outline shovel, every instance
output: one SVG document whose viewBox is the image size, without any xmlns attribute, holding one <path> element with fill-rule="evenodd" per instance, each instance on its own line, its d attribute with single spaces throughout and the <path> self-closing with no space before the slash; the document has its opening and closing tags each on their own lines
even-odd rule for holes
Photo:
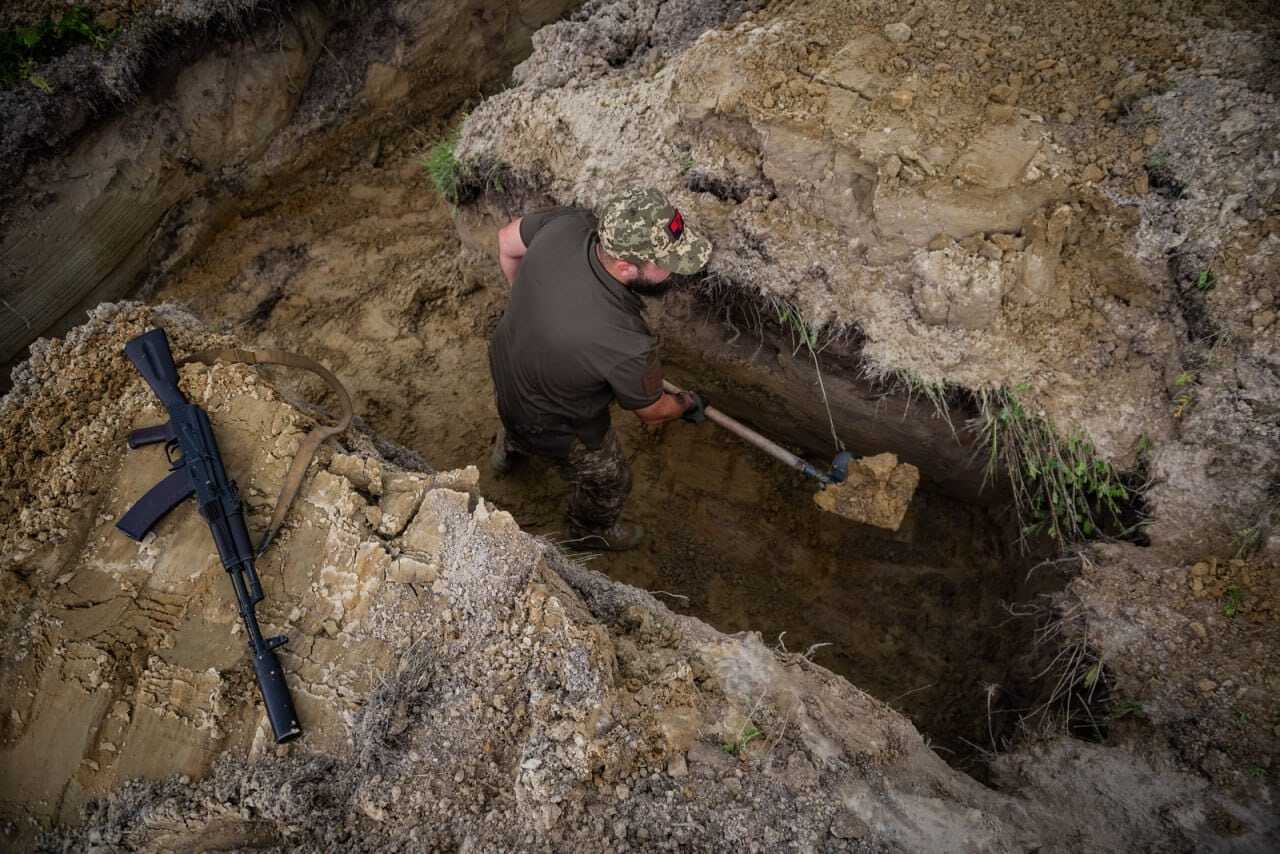
<svg viewBox="0 0 1280 854">
<path fill-rule="evenodd" d="M 707 406 L 704 411 L 706 418 L 790 467 L 817 481 L 820 491 L 814 496 L 816 504 L 822 509 L 855 521 L 874 525 L 896 531 L 900 525 L 919 481 L 918 468 L 906 463 L 899 463 L 895 454 L 887 453 L 855 460 L 849 451 L 838 452 L 827 472 L 821 471 L 807 461 L 712 406 Z M 677 395 L 682 389 L 664 379 L 664 390 Z"/>
</svg>

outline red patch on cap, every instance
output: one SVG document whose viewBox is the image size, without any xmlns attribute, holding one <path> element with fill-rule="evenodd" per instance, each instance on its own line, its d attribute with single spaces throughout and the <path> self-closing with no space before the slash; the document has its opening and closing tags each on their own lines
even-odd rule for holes
<svg viewBox="0 0 1280 854">
<path fill-rule="evenodd" d="M 667 231 L 672 240 L 678 240 L 683 236 L 684 227 L 682 214 L 676 209 L 673 216 L 666 226 Z"/>
</svg>

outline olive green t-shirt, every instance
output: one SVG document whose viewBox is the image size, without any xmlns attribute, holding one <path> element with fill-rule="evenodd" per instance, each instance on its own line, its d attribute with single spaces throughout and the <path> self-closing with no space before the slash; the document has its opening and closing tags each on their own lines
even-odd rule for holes
<svg viewBox="0 0 1280 854">
<path fill-rule="evenodd" d="M 641 297 L 613 278 L 601 265 L 596 254 L 596 220 L 590 210 L 576 208 L 556 208 L 524 216 L 519 232 L 527 248 L 514 281 L 509 305 L 490 340 L 489 357 L 500 416 L 514 439 L 532 450 L 554 456 L 566 456 L 575 436 L 591 449 L 598 449 L 610 425 L 609 404 L 616 399 L 624 409 L 639 409 L 653 404 L 662 396 L 662 376 L 655 339 L 643 318 Z"/>
</svg>

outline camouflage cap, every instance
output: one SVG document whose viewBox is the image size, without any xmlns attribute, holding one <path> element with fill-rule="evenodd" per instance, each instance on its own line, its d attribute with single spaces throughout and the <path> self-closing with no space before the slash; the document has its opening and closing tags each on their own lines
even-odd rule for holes
<svg viewBox="0 0 1280 854">
<path fill-rule="evenodd" d="M 712 250 L 712 244 L 686 227 L 681 213 L 655 188 L 629 190 L 612 197 L 601 210 L 598 229 L 602 246 L 612 256 L 637 264 L 649 261 L 670 272 L 685 274 L 697 273 L 708 263 Z"/>
</svg>

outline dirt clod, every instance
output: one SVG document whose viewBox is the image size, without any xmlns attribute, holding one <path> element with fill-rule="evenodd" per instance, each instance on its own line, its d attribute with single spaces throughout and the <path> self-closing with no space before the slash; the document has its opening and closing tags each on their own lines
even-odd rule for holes
<svg viewBox="0 0 1280 854">
<path fill-rule="evenodd" d="M 886 453 L 877 456 L 858 459 L 851 463 L 845 480 L 820 490 L 814 497 L 814 501 L 821 509 L 838 514 L 847 519 L 897 531 L 901 525 L 919 481 L 919 470 L 910 464 L 900 463 L 894 454 Z"/>
</svg>

